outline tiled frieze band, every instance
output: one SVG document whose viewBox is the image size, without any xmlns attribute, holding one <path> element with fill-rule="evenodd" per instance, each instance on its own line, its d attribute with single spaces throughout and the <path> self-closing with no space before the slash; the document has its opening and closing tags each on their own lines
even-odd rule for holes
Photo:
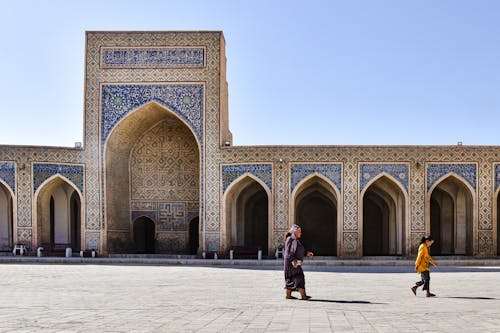
<svg viewBox="0 0 500 333">
<path fill-rule="evenodd" d="M 40 185 L 46 180 L 54 175 L 59 174 L 63 176 L 69 180 L 83 193 L 84 175 L 84 169 L 82 165 L 55 164 L 41 163 L 33 163 L 33 188 L 35 193 Z"/>
<path fill-rule="evenodd" d="M 127 47 L 123 48 L 109 47 L 101 47 L 101 57 L 100 68 L 164 68 L 187 67 L 204 67 L 206 62 L 205 57 L 206 52 L 204 47 Z"/>
<path fill-rule="evenodd" d="M 476 189 L 477 165 L 475 164 L 448 164 L 432 163 L 427 165 L 427 190 L 429 190 L 435 183 L 438 180 L 442 177 L 450 173 L 454 173 L 461 177 L 471 185 L 474 190 Z"/>
<path fill-rule="evenodd" d="M 9 185 L 10 189 L 15 193 L 15 163 L 6 161 L 7 162 L 0 162 L 0 179 L 8 185 Z"/>
<path fill-rule="evenodd" d="M 331 181 L 337 188 L 342 193 L 342 168 L 341 164 L 319 164 L 309 163 L 307 164 L 291 164 L 291 191 L 293 191 L 297 184 L 306 177 L 312 174 L 316 173 L 322 175 Z"/>
<path fill-rule="evenodd" d="M 409 181 L 409 169 L 408 164 L 383 164 L 365 163 L 360 164 L 360 185 L 359 192 L 363 191 L 368 183 L 382 173 L 388 174 L 396 180 L 408 191 Z"/>
<path fill-rule="evenodd" d="M 272 164 L 241 164 L 239 165 L 223 165 L 222 168 L 223 192 L 225 192 L 229 185 L 236 179 L 242 175 L 246 173 L 250 173 L 258 178 L 266 184 L 271 191 L 272 187 Z"/>
<path fill-rule="evenodd" d="M 496 192 L 500 186 L 500 164 L 495 164 L 494 169 L 494 191 Z"/>
</svg>

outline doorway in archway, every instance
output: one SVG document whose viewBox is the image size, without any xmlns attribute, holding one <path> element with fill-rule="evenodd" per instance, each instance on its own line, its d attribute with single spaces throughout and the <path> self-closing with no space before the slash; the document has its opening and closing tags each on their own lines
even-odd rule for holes
<svg viewBox="0 0 500 333">
<path fill-rule="evenodd" d="M 192 219 L 189 223 L 189 254 L 194 255 L 196 255 L 198 251 L 199 245 L 199 217 L 197 217 Z"/>
<path fill-rule="evenodd" d="M 140 217 L 134 221 L 133 228 L 134 236 L 134 240 L 136 247 L 136 253 L 143 254 L 155 254 L 155 226 L 154 222 L 150 219 L 146 217 Z"/>
</svg>

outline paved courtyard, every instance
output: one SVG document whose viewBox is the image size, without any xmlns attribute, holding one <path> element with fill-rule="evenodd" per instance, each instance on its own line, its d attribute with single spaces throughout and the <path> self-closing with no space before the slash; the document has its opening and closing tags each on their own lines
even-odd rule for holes
<svg viewBox="0 0 500 333">
<path fill-rule="evenodd" d="M 284 300 L 283 272 L 274 268 L 234 268 L 179 266 L 0 264 L 0 294 L 2 301 L 0 312 L 0 332 L 399 332 L 500 332 L 500 267 L 444 267 L 431 272 L 431 288 L 439 297 L 426 299 L 421 291 L 414 297 L 409 288 L 418 276 L 408 267 L 306 267 L 306 285 L 312 301 Z"/>
</svg>

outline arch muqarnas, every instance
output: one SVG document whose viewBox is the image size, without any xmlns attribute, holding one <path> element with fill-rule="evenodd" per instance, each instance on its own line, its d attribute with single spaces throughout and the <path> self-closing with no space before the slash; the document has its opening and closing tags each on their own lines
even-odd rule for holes
<svg viewBox="0 0 500 333">
<path fill-rule="evenodd" d="M 442 176 L 436 181 L 428 191 L 426 195 L 426 234 L 432 234 L 436 240 L 432 250 L 435 255 L 477 255 L 477 195 L 475 190 L 470 183 L 457 174 L 452 172 Z"/>
<path fill-rule="evenodd" d="M 222 243 L 221 248 L 222 252 L 227 252 L 232 246 L 261 247 L 264 255 L 268 255 L 273 253 L 272 242 L 272 213 L 273 209 L 272 202 L 272 193 L 266 184 L 257 177 L 250 173 L 244 173 L 232 182 L 227 188 L 223 195 L 221 234 Z"/>
<path fill-rule="evenodd" d="M 400 256 L 409 255 L 409 246 L 408 241 L 409 237 L 408 222 L 409 211 L 408 194 L 400 182 L 387 173 L 383 172 L 378 175 L 369 182 L 361 192 L 358 205 L 360 222 L 359 227 L 363 240 L 359 250 L 366 256 L 393 255 Z"/>
<path fill-rule="evenodd" d="M 312 251 L 315 255 L 324 256 L 335 256 L 340 255 L 341 248 L 340 233 L 342 222 L 342 197 L 337 187 L 327 178 L 320 173 L 314 172 L 303 179 L 296 185 L 291 194 L 290 213 L 290 226 L 293 224 L 298 224 L 303 228 L 303 233 L 302 237 L 307 249 Z"/>
<path fill-rule="evenodd" d="M 52 244 L 64 244 L 76 251 L 82 250 L 82 241 L 84 238 L 84 229 L 81 222 L 84 221 L 85 204 L 82 194 L 76 185 L 68 179 L 60 174 L 56 174 L 45 180 L 39 187 L 34 194 L 33 217 L 33 222 L 34 248 L 42 246 L 49 247 L 44 250 L 51 251 Z"/>
<path fill-rule="evenodd" d="M 17 240 L 16 233 L 17 235 L 16 216 L 17 216 L 16 209 L 16 204 L 15 195 L 10 186 L 0 179 L 0 251 L 10 251 Z M 24 245 L 30 245 L 29 243 Z"/>
<path fill-rule="evenodd" d="M 127 114 L 114 126 L 104 144 L 104 169 L 105 235 L 102 245 L 108 253 L 132 253 L 136 250 L 133 241 L 133 222 L 130 215 L 135 205 L 146 205 L 152 210 L 156 211 L 159 217 L 156 236 L 158 243 L 158 253 L 184 253 L 188 251 L 188 243 L 189 231 L 187 218 L 190 205 L 195 206 L 199 214 L 200 204 L 200 159 L 200 144 L 192 128 L 180 116 L 154 101 L 145 104 Z M 195 159 L 188 165 L 173 155 L 181 155 L 187 150 L 191 151 Z M 191 183 L 186 191 L 182 186 L 187 182 Z M 189 173 L 185 170 L 196 170 Z M 151 142 L 149 148 L 146 142 Z M 178 177 L 173 179 L 168 177 Z"/>
</svg>

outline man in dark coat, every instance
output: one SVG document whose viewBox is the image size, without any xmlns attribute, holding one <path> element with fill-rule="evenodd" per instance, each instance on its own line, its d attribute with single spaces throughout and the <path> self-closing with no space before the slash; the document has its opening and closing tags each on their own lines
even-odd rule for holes
<svg viewBox="0 0 500 333">
<path fill-rule="evenodd" d="M 306 252 L 304 247 L 299 239 L 302 233 L 300 226 L 294 224 L 286 235 L 285 245 L 284 260 L 285 290 L 286 288 L 286 299 L 297 299 L 291 295 L 291 291 L 297 291 L 301 294 L 301 299 L 306 300 L 310 298 L 305 291 L 305 280 L 302 268 L 302 262 L 305 256 L 313 256 L 313 252 Z"/>
</svg>

